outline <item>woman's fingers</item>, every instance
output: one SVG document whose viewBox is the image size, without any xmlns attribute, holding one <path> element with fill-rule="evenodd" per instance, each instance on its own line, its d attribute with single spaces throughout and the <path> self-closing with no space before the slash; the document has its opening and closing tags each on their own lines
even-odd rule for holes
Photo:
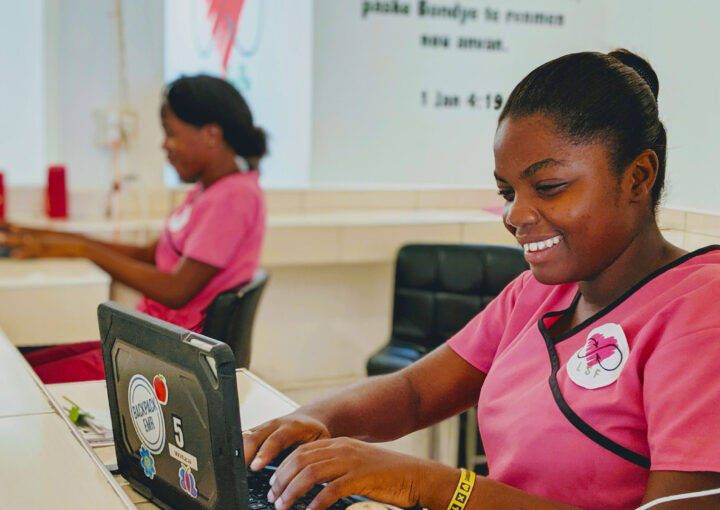
<svg viewBox="0 0 720 510">
<path fill-rule="evenodd" d="M 315 497 L 312 502 L 308 505 L 307 510 L 322 510 L 328 507 L 340 499 L 347 497 L 357 492 L 362 492 L 351 489 L 352 486 L 350 477 L 342 476 L 326 484 L 326 485 Z"/>
<path fill-rule="evenodd" d="M 32 238 L 22 233 L 0 232 L 0 244 L 10 249 L 9 256 L 12 258 L 20 259 L 33 257 L 36 251 L 35 247 L 37 243 L 34 243 Z"/>
<path fill-rule="evenodd" d="M 330 460 L 323 460 L 325 461 L 314 462 L 303 466 L 283 484 L 277 478 L 277 471 L 268 496 L 268 500 L 275 503 L 276 510 L 287 510 L 296 500 L 304 495 L 316 485 L 336 479 L 342 474 L 343 468 L 337 463 Z M 283 485 L 282 489 L 277 486 Z"/>
<path fill-rule="evenodd" d="M 25 248 L 13 248 L 10 252 L 10 258 L 17 259 L 24 259 L 35 258 L 34 252 Z"/>
<path fill-rule="evenodd" d="M 263 468 L 275 457 L 282 451 L 299 441 L 292 438 L 295 436 L 284 426 L 270 433 L 262 443 L 256 453 L 255 456 L 250 464 L 250 468 L 254 470 L 258 470 Z"/>
<path fill-rule="evenodd" d="M 340 498 L 353 493 L 347 486 L 347 479 L 342 476 L 350 471 L 354 463 L 351 450 L 344 447 L 352 440 L 344 438 L 317 441 L 300 446 L 281 463 L 271 481 L 271 489 L 268 495 L 269 501 L 274 502 L 277 510 L 286 510 L 300 497 L 307 493 L 313 486 L 327 482 L 331 488 L 325 492 L 320 502 L 314 502 L 312 506 L 317 507 L 322 501 L 329 500 L 335 497 L 328 505 Z"/>
<path fill-rule="evenodd" d="M 0 231 L 0 244 L 11 247 L 17 246 L 22 243 L 21 235 L 6 231 Z"/>
<path fill-rule="evenodd" d="M 330 435 L 327 430 L 321 423 L 303 416 L 290 416 L 270 421 L 263 425 L 244 434 L 243 439 L 245 449 L 246 464 L 249 464 L 251 469 L 256 470 L 262 469 L 274 458 L 284 450 L 296 444 L 310 442 Z"/>
<path fill-rule="evenodd" d="M 323 450 L 323 446 L 326 441 L 320 441 L 301 445 L 286 458 L 281 463 L 271 480 L 271 490 L 268 495 L 271 502 L 276 501 L 282 497 L 285 503 L 289 505 L 299 496 L 303 494 L 316 483 L 321 483 L 318 477 L 322 478 L 325 473 L 318 471 L 318 467 L 311 467 L 316 463 L 321 463 L 329 457 Z M 294 481 L 295 492 L 300 487 L 304 487 L 304 491 L 297 494 L 293 492 L 285 493 Z M 305 482 L 296 479 L 304 469 L 304 479 L 310 480 L 309 485 L 305 486 Z"/>
<path fill-rule="evenodd" d="M 243 431 L 242 435 L 243 443 L 243 447 L 245 458 L 245 463 L 247 467 L 255 457 L 258 449 L 272 431 L 273 430 L 270 425 L 271 422 L 259 427 Z"/>
<path fill-rule="evenodd" d="M 252 470 L 258 470 L 264 467 L 278 454 L 287 447 L 298 441 L 293 439 L 293 434 L 283 422 L 283 419 L 277 419 L 266 423 L 257 428 L 250 431 L 246 431 L 243 435 L 243 440 L 245 451 L 246 465 L 249 465 Z"/>
</svg>

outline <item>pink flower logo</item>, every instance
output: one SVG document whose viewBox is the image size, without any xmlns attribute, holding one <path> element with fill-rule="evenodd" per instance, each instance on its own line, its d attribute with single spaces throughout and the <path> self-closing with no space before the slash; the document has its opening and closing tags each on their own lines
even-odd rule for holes
<svg viewBox="0 0 720 510">
<path fill-rule="evenodd" d="M 589 338 L 586 343 L 584 355 L 578 352 L 577 356 L 580 358 L 585 358 L 588 367 L 596 365 L 607 371 L 612 371 L 616 369 L 621 365 L 623 358 L 622 352 L 618 346 L 618 342 L 616 338 L 612 336 L 606 337 L 600 333 L 596 333 Z"/>
</svg>

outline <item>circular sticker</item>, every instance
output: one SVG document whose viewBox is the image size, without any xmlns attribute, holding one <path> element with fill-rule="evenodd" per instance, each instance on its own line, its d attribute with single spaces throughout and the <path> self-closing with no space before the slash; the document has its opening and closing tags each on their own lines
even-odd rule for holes
<svg viewBox="0 0 720 510">
<path fill-rule="evenodd" d="M 581 387 L 588 389 L 594 389 L 610 385 L 617 380 L 629 356 L 629 346 L 623 330 L 619 324 L 613 323 L 607 323 L 590 331 L 585 343 L 568 361 L 566 365 L 567 372 L 571 380 Z"/>
<path fill-rule="evenodd" d="M 152 384 L 144 376 L 136 374 L 131 379 L 128 391 L 128 397 L 132 421 L 137 434 L 141 441 L 150 452 L 157 454 L 163 450 L 165 443 L 165 425 L 162 410 Z"/>
<path fill-rule="evenodd" d="M 167 221 L 167 226 L 170 232 L 177 232 L 186 226 L 190 218 L 192 212 L 192 208 L 190 205 L 186 205 L 183 209 L 172 214 Z"/>
</svg>

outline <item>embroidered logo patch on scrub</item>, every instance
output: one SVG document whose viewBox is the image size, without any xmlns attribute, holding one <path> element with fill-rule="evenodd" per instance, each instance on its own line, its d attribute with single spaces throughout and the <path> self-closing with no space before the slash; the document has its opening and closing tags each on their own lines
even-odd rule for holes
<svg viewBox="0 0 720 510">
<path fill-rule="evenodd" d="M 594 389 L 608 386 L 617 380 L 629 356 L 629 346 L 624 332 L 619 324 L 606 323 L 590 331 L 585 343 L 568 361 L 566 365 L 567 372 L 571 380 L 581 387 L 588 389 Z"/>
</svg>

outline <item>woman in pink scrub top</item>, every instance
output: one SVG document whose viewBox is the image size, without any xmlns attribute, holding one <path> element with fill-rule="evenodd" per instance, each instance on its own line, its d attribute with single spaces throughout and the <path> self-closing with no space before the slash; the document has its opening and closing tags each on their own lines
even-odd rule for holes
<svg viewBox="0 0 720 510">
<path fill-rule="evenodd" d="M 259 264 L 266 217 L 265 200 L 258 181 L 258 164 L 266 149 L 265 133 L 253 124 L 251 112 L 239 92 L 226 81 L 205 75 L 179 78 L 166 87 L 160 112 L 165 138 L 162 146 L 181 180 L 187 183 L 195 183 L 184 200 L 167 218 L 160 239 L 147 246 L 124 245 L 93 240 L 81 235 L 23 228 L 11 225 L 0 236 L 0 242 L 13 247 L 11 255 L 19 258 L 42 257 L 81 257 L 89 259 L 117 280 L 141 292 L 144 296 L 137 307 L 140 311 L 195 331 L 201 331 L 208 306 L 217 294 L 251 280 Z M 104 378 L 99 341 L 85 343 L 53 347 L 29 353 L 26 357 L 43 381 L 50 383 Z"/>
<path fill-rule="evenodd" d="M 302 442 L 277 468 L 268 497 L 278 510 L 287 510 L 296 498 L 317 483 L 327 483 L 307 509 L 321 510 L 340 497 L 356 493 L 401 507 L 417 505 L 431 509 L 629 509 L 662 497 L 720 487 L 720 313 L 716 312 L 720 288 L 720 247 L 709 247 L 689 253 L 667 242 L 656 224 L 656 212 L 665 177 L 666 132 L 658 116 L 658 79 L 647 61 L 622 49 L 606 54 L 588 52 L 562 56 L 535 69 L 515 87 L 500 116 L 494 144 L 495 176 L 499 192 L 505 200 L 504 223 L 524 249 L 530 268 L 446 344 L 400 372 L 371 378 L 244 433 L 245 456 L 251 470 L 263 467 L 281 450 Z M 372 447 L 367 442 L 392 440 L 462 412 L 477 404 L 478 421 L 490 472 L 471 483 L 469 475 L 449 466 Z M 720 508 L 718 495 L 669 503 L 661 508 Z"/>
</svg>

